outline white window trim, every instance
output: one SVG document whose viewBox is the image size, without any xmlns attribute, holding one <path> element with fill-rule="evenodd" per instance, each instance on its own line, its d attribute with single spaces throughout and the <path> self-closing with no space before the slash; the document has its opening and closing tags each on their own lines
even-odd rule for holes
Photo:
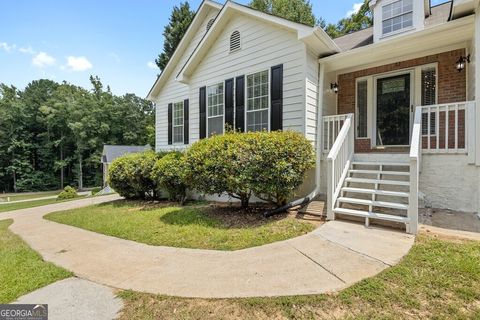
<svg viewBox="0 0 480 320">
<path fill-rule="evenodd" d="M 217 118 L 222 117 L 222 122 L 223 124 L 221 133 L 217 133 L 217 135 L 223 135 L 225 132 L 225 101 L 226 97 L 225 86 L 225 82 L 217 82 L 206 86 L 206 132 L 207 138 L 210 137 L 209 132 L 208 124 L 209 122 L 208 120 L 212 118 Z M 208 113 L 209 108 L 208 99 L 208 88 L 215 86 L 219 86 L 217 85 L 223 85 L 223 99 L 222 103 L 223 107 L 223 112 L 221 116 L 209 116 Z"/>
<path fill-rule="evenodd" d="M 174 102 L 172 105 L 172 144 L 175 145 L 180 145 L 184 144 L 185 138 L 184 132 L 185 118 L 185 110 L 184 101 L 182 100 L 180 101 Z M 177 104 L 181 104 L 182 108 L 182 116 L 183 114 L 182 121 L 182 125 L 175 125 L 175 105 L 179 105 Z M 175 131 L 174 129 L 179 127 L 183 128 L 181 129 L 182 134 L 182 139 L 183 140 L 174 142 L 175 138 Z"/>
<path fill-rule="evenodd" d="M 248 112 L 256 112 L 266 110 L 268 111 L 268 127 L 267 131 L 270 132 L 271 130 L 271 74 L 270 69 L 266 68 L 268 69 L 264 69 L 249 73 L 245 75 L 244 94 L 245 95 L 244 118 L 244 132 L 249 132 L 248 129 Z M 268 108 L 254 110 L 248 111 L 248 76 L 250 76 L 258 73 L 265 72 L 266 70 L 268 77 Z"/>
<path fill-rule="evenodd" d="M 412 10 L 404 13 L 398 14 L 389 18 L 384 18 L 383 15 L 383 8 L 394 3 L 404 0 L 395 0 L 387 3 L 383 4 L 380 10 L 381 10 L 381 25 L 380 27 L 382 36 L 379 38 L 384 38 L 395 35 L 415 29 L 414 25 L 415 25 L 414 7 L 414 3 L 412 3 Z M 397 30 L 385 33 L 383 31 L 383 22 L 389 20 L 394 19 L 394 18 L 406 15 L 412 13 L 412 26 L 407 27 Z"/>
</svg>

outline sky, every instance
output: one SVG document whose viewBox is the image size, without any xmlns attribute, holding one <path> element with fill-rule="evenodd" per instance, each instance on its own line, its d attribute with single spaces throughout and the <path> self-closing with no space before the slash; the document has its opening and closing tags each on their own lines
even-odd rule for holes
<svg viewBox="0 0 480 320">
<path fill-rule="evenodd" d="M 115 94 L 134 93 L 144 98 L 153 84 L 159 71 L 153 61 L 163 49 L 163 28 L 167 24 L 173 6 L 179 4 L 182 0 L 84 0 L 80 1 L 36 0 L 3 0 L 2 5 L 2 16 L 0 20 L 0 82 L 22 89 L 33 80 L 45 78 L 60 82 L 65 81 L 90 89 L 89 75 L 98 75 L 105 86 L 109 85 Z M 333 23 L 360 8 L 362 0 L 311 0 L 315 15 Z M 189 0 L 191 6 L 195 11 L 202 0 Z M 433 6 L 446 0 L 432 0 Z M 238 2 L 246 4 L 249 0 L 239 0 Z"/>
</svg>

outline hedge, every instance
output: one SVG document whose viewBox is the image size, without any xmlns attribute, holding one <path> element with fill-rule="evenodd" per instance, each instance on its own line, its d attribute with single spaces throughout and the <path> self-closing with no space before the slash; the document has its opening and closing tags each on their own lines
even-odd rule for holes
<svg viewBox="0 0 480 320">
<path fill-rule="evenodd" d="M 171 152 L 157 160 L 152 171 L 152 176 L 157 184 L 158 192 L 165 191 L 167 192 L 171 201 L 176 201 L 182 204 L 186 201 L 187 190 L 188 186 L 186 176 L 185 157 L 183 153 L 177 152 Z"/>
</svg>

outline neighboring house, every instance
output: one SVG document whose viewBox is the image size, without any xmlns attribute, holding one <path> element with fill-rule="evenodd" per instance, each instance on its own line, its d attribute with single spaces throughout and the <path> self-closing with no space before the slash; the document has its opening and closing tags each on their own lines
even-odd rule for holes
<svg viewBox="0 0 480 320">
<path fill-rule="evenodd" d="M 367 225 L 371 219 L 406 224 L 408 232 L 417 232 L 419 196 L 422 204 L 464 211 L 478 211 L 480 207 L 480 112 L 476 112 L 476 100 L 480 100 L 480 85 L 476 86 L 476 79 L 480 79 L 480 68 L 475 67 L 480 56 L 475 54 L 480 46 L 480 13 L 477 0 L 459 0 L 432 7 L 428 0 L 370 0 L 375 26 L 332 40 L 324 31 L 260 12 L 230 1 L 223 5 L 207 0 L 202 3 L 194 19 L 167 66 L 149 92 L 148 98 L 156 104 L 156 150 L 182 149 L 196 141 L 214 134 L 223 134 L 225 123 L 241 131 L 270 130 L 295 130 L 304 134 L 316 146 L 317 168 L 310 173 L 301 189 L 312 198 L 320 193 L 328 194 L 328 219 L 334 219 L 337 215 L 363 217 Z"/>
<path fill-rule="evenodd" d="M 108 175 L 109 169 L 110 164 L 116 159 L 126 154 L 142 152 L 147 151 L 152 149 L 149 145 L 143 146 L 134 146 L 112 145 L 104 145 L 102 153 L 101 161 L 103 170 L 103 186 L 106 187 L 108 183 L 107 182 Z"/>
</svg>

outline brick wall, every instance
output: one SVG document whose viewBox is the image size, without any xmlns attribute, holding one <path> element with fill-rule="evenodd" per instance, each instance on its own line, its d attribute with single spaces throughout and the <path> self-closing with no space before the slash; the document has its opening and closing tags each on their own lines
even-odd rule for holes
<svg viewBox="0 0 480 320">
<path fill-rule="evenodd" d="M 361 70 L 355 72 L 338 75 L 338 82 L 339 87 L 338 96 L 338 114 L 355 113 L 355 79 L 361 77 L 390 72 L 402 69 L 406 69 L 422 65 L 433 63 L 438 63 L 438 104 L 446 103 L 466 101 L 466 71 L 458 72 L 455 66 L 458 59 L 461 55 L 465 55 L 465 48 L 452 51 L 428 56 Z M 370 139 L 357 139 L 355 145 L 355 152 L 378 152 L 383 150 L 372 150 L 370 147 L 371 144 Z M 463 122 L 460 126 L 464 127 Z"/>
</svg>

